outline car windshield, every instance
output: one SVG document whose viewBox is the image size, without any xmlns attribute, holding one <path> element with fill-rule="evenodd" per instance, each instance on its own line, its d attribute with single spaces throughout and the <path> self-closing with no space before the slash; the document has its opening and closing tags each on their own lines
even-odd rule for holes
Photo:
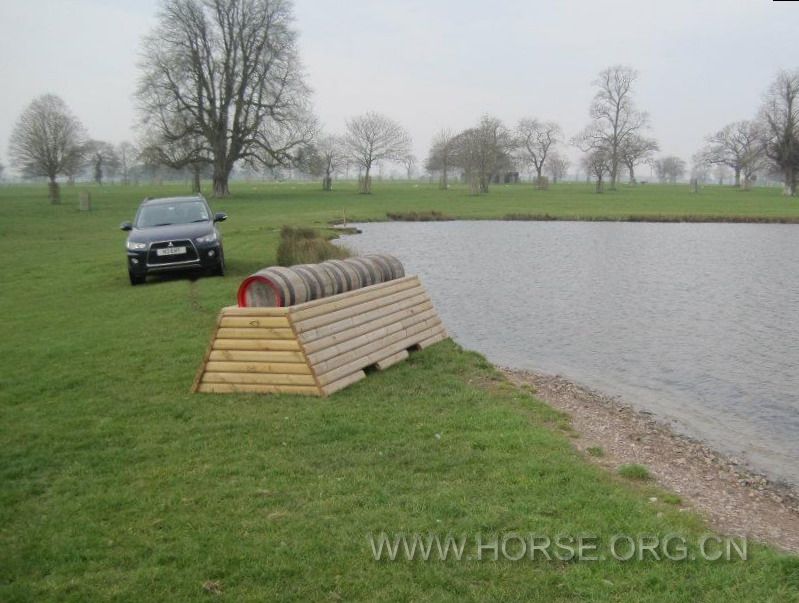
<svg viewBox="0 0 799 603">
<path fill-rule="evenodd" d="M 209 221 L 209 215 L 206 205 L 201 201 L 184 201 L 172 203 L 163 203 L 141 206 L 136 221 L 137 228 L 145 228 L 177 224 L 185 224 L 196 222 Z"/>
</svg>

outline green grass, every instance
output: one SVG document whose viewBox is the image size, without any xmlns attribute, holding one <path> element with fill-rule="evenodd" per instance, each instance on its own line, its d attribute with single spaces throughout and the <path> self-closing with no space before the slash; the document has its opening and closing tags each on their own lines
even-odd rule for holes
<svg viewBox="0 0 799 603">
<path fill-rule="evenodd" d="M 651 476 L 647 468 L 639 464 L 623 464 L 618 469 L 618 474 L 627 479 L 641 481 L 645 481 L 651 479 Z"/>
<path fill-rule="evenodd" d="M 529 394 L 506 383 L 483 358 L 445 341 L 324 401 L 305 397 L 189 394 L 219 308 L 233 303 L 240 278 L 275 261 L 280 228 L 285 224 L 318 228 L 335 219 L 384 219 L 387 212 L 433 211 L 473 218 L 523 212 L 618 216 L 632 212 L 799 216 L 796 200 L 784 201 L 777 191 L 680 193 L 681 188 L 643 187 L 597 198 L 587 187 L 555 186 L 548 191 L 495 187 L 487 197 L 471 198 L 463 191 L 376 183 L 372 197 L 356 195 L 352 184 L 326 195 L 311 185 L 235 185 L 233 198 L 211 204 L 231 217 L 223 226 L 229 276 L 202 279 L 170 278 L 133 288 L 128 285 L 120 221 L 130 219 L 143 196 L 184 193 L 183 186 L 91 188 L 95 212 L 77 212 L 77 189 L 63 188 L 64 205 L 49 206 L 44 187 L 0 187 L 0 314 L 2 318 L 0 394 L 0 601 L 528 600 L 555 601 L 792 601 L 799 591 L 799 559 L 750 544 L 748 561 L 722 562 L 373 561 L 367 535 L 371 532 L 499 533 L 594 534 L 605 543 L 612 534 L 683 534 L 692 539 L 707 530 L 698 518 L 669 507 L 654 509 L 643 489 L 586 462 L 572 447 L 565 419 Z"/>
<path fill-rule="evenodd" d="M 597 446 L 587 447 L 586 451 L 589 456 L 600 458 L 598 457 L 604 457 L 605 453 L 602 447 Z"/>
</svg>

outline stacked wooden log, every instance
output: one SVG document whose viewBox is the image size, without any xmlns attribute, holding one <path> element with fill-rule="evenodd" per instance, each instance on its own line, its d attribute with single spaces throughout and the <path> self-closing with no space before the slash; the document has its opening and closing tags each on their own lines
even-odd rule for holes
<svg viewBox="0 0 799 603">
<path fill-rule="evenodd" d="M 364 368 L 373 367 L 382 370 L 408 357 L 409 350 L 424 348 L 448 336 L 425 290 L 416 275 L 392 280 L 286 307 L 229 307 L 222 310 L 204 362 L 198 373 L 193 389 L 200 392 L 220 392 L 294 393 L 326 396 L 364 378 Z"/>
<path fill-rule="evenodd" d="M 400 278 L 405 275 L 402 263 L 393 256 L 382 254 L 376 254 L 340 260 L 332 260 L 316 264 L 297 265 L 288 268 L 277 266 L 264 269 L 248 277 L 241 283 L 238 293 L 238 302 L 240 307 L 280 307 L 289 306 L 327 297 Z"/>
</svg>

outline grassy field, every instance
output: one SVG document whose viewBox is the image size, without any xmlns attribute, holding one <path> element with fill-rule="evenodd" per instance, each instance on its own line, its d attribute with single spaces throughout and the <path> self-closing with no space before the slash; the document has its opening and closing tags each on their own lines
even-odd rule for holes
<svg viewBox="0 0 799 603">
<path fill-rule="evenodd" d="M 568 185 L 539 193 L 527 187 L 495 187 L 487 197 L 471 198 L 463 191 L 376 183 L 372 197 L 357 196 L 352 184 L 326 195 L 311 184 L 235 185 L 233 198 L 211 204 L 231 217 L 223 226 L 229 273 L 225 278 L 169 278 L 134 288 L 128 285 L 120 221 L 131 218 L 142 197 L 184 193 L 182 186 L 91 188 L 95 211 L 77 212 L 77 188 L 64 187 L 64 204 L 49 206 L 44 187 L 0 187 L 0 314 L 3 326 L 0 351 L 0 601 L 530 600 L 553 601 L 799 601 L 799 559 L 750 544 L 748 561 L 453 561 L 374 561 L 368 538 L 369 533 L 424 532 L 490 536 L 509 532 L 598 536 L 603 544 L 614 534 L 681 534 L 693 541 L 706 530 L 702 522 L 648 484 L 604 473 L 574 452 L 567 421 L 523 390 L 510 386 L 480 357 L 445 341 L 326 400 L 281 396 L 188 394 L 219 308 L 232 303 L 241 277 L 274 261 L 279 228 L 284 224 L 320 226 L 337 219 L 384 219 L 386 212 L 432 211 L 472 218 L 544 213 L 566 217 L 687 216 L 799 217 L 799 201 L 783 199 L 775 188 L 744 193 L 711 187 L 694 196 L 684 187 L 640 187 L 597 196 L 588 187 Z"/>
</svg>

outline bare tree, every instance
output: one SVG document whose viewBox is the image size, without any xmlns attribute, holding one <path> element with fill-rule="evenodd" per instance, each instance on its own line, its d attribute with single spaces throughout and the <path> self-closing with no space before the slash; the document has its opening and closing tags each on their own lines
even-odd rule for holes
<svg viewBox="0 0 799 603">
<path fill-rule="evenodd" d="M 694 154 L 691 159 L 691 166 L 690 175 L 691 179 L 703 184 L 707 182 L 709 178 L 709 174 L 712 166 L 707 160 L 705 153 L 700 151 Z"/>
<path fill-rule="evenodd" d="M 289 0 L 165 0 L 159 15 L 159 26 L 144 40 L 142 70 L 137 93 L 142 120 L 146 126 L 159 132 L 164 143 L 201 142 L 203 147 L 188 155 L 209 155 L 213 166 L 213 192 L 218 198 L 229 194 L 228 180 L 235 163 L 240 160 L 270 166 L 284 165 L 293 161 L 295 152 L 311 139 L 315 125 L 307 106 L 308 95 L 296 49 L 296 34 L 292 27 L 292 8 Z"/>
<path fill-rule="evenodd" d="M 33 100 L 19 118 L 11 135 L 9 147 L 9 155 L 13 164 L 27 177 L 47 177 L 49 181 L 49 197 L 52 204 L 60 203 L 60 193 L 56 178 L 60 175 L 65 175 L 82 163 L 85 152 L 86 133 L 81 123 L 71 112 L 62 99 L 55 95 L 46 94 Z"/>
<path fill-rule="evenodd" d="M 664 183 L 666 182 L 674 184 L 684 175 L 686 169 L 686 165 L 685 161 L 675 156 L 666 156 L 657 159 L 654 163 L 655 172 L 660 182 Z"/>
<path fill-rule="evenodd" d="M 797 189 L 797 173 L 799 173 L 799 71 L 789 72 L 781 71 L 767 91 L 761 113 L 765 151 L 768 158 L 781 169 L 783 178 L 783 195 L 795 197 Z"/>
<path fill-rule="evenodd" d="M 733 170 L 735 179 L 734 184 L 736 187 L 740 187 L 740 177 L 742 169 L 743 159 L 743 153 L 740 142 L 736 134 L 736 124 L 729 124 L 717 132 L 707 137 L 709 145 L 703 152 L 703 153 L 708 164 L 719 164 L 727 166 Z"/>
<path fill-rule="evenodd" d="M 628 171 L 630 184 L 636 184 L 635 167 L 641 163 L 645 163 L 651 160 L 654 153 L 659 150 L 659 144 L 653 139 L 644 137 L 634 131 L 624 139 L 619 149 L 619 158 Z"/>
<path fill-rule="evenodd" d="M 173 170 L 184 170 L 188 169 L 192 177 L 192 193 L 201 193 L 201 176 L 204 167 L 213 164 L 213 159 L 202 144 L 195 137 L 186 137 L 169 142 L 163 139 L 156 140 L 144 138 L 141 143 L 141 156 L 147 165 L 152 168 L 160 166 L 164 166 Z"/>
<path fill-rule="evenodd" d="M 488 168 L 484 166 L 486 162 L 481 147 L 483 146 L 478 128 L 471 128 L 461 132 L 455 137 L 454 144 L 453 164 L 463 170 L 463 174 L 469 185 L 471 194 L 478 195 L 484 192 L 488 192 Z"/>
<path fill-rule="evenodd" d="M 730 176 L 729 168 L 723 164 L 719 164 L 714 167 L 713 171 L 713 175 L 717 182 L 720 186 L 724 184 L 725 179 Z"/>
<path fill-rule="evenodd" d="M 448 189 L 448 175 L 449 171 L 453 165 L 453 157 L 455 150 L 454 142 L 455 138 L 451 130 L 447 129 L 443 129 L 434 137 L 432 146 L 425 164 L 425 169 L 431 172 L 440 172 L 439 188 L 444 189 Z"/>
<path fill-rule="evenodd" d="M 364 171 L 363 175 L 359 180 L 360 193 L 365 194 L 371 193 L 371 169 L 377 163 L 385 160 L 392 161 L 401 161 L 410 154 L 411 142 L 410 135 L 400 124 L 381 114 L 369 112 L 347 121 L 347 130 L 344 140 L 344 144 L 350 159 Z"/>
<path fill-rule="evenodd" d="M 555 150 L 550 152 L 544 167 L 551 179 L 553 184 L 555 184 L 563 179 L 566 175 L 571 163 L 569 159 Z"/>
<path fill-rule="evenodd" d="M 92 166 L 91 157 L 91 143 L 88 139 L 82 146 L 80 158 L 77 158 L 64 168 L 64 174 L 67 178 L 67 185 L 72 186 L 75 184 L 76 180 L 88 173 Z"/>
<path fill-rule="evenodd" d="M 322 178 L 322 187 L 324 191 L 332 191 L 333 176 L 344 167 L 347 160 L 341 137 L 331 135 L 319 136 L 315 143 L 307 151 L 304 166 L 311 175 Z"/>
<path fill-rule="evenodd" d="M 611 164 L 609 152 L 604 149 L 599 148 L 588 151 L 584 156 L 582 160 L 582 164 L 589 178 L 594 176 L 596 184 L 596 193 L 604 193 L 604 175 L 610 173 Z"/>
<path fill-rule="evenodd" d="M 524 118 L 518 124 L 516 130 L 517 142 L 523 163 L 532 164 L 536 172 L 538 186 L 542 187 L 542 175 L 545 163 L 551 148 L 557 143 L 562 135 L 559 125 L 553 122 L 542 122 L 536 119 Z"/>
<path fill-rule="evenodd" d="M 691 177 L 703 182 L 708 181 L 711 176 L 717 185 L 723 186 L 727 178 L 731 177 L 732 173 L 729 167 L 724 163 L 714 163 L 709 160 L 708 149 L 704 148 L 692 156 L 692 162 Z"/>
<path fill-rule="evenodd" d="M 172 170 L 182 171 L 188 169 L 192 176 L 192 193 L 201 193 L 201 175 L 204 168 L 209 165 L 214 165 L 213 147 L 207 143 L 206 139 L 192 130 L 191 125 L 185 121 L 180 121 L 190 118 L 185 112 L 162 116 L 160 124 L 166 125 L 166 129 L 153 122 L 145 122 L 139 144 L 141 155 L 150 167 L 164 166 Z M 171 137 L 167 132 L 184 132 L 181 137 Z"/>
<path fill-rule="evenodd" d="M 406 179 L 410 181 L 413 176 L 413 171 L 417 162 L 417 159 L 415 155 L 411 153 L 402 158 L 401 162 L 406 169 Z"/>
<path fill-rule="evenodd" d="M 769 160 L 766 154 L 765 134 L 761 124 L 754 122 L 750 122 L 751 126 L 747 129 L 744 147 L 744 159 L 742 168 L 743 182 L 743 188 L 748 190 L 756 179 L 758 174 L 768 169 Z"/>
<path fill-rule="evenodd" d="M 501 172 L 511 169 L 513 165 L 512 153 L 515 149 L 515 141 L 511 133 L 498 118 L 486 115 L 481 118 L 479 125 L 461 132 L 454 141 L 455 152 L 453 156 L 453 164 L 463 169 L 466 177 L 469 182 L 472 194 L 487 193 L 492 179 L 498 179 Z"/>
<path fill-rule="evenodd" d="M 753 175 L 762 166 L 762 162 L 765 157 L 765 151 L 762 133 L 755 122 L 743 120 L 729 124 L 707 138 L 709 145 L 703 152 L 708 163 L 725 165 L 732 169 L 734 173 L 736 187 L 741 187 L 741 175 L 745 174 L 744 186 L 747 187 Z"/>
<path fill-rule="evenodd" d="M 766 182 L 783 183 L 784 179 L 784 171 L 773 161 L 767 160 L 763 168 L 762 172 L 765 177 Z"/>
<path fill-rule="evenodd" d="M 622 150 L 630 138 L 648 125 L 648 115 L 636 109 L 633 100 L 633 85 L 637 78 L 637 72 L 629 67 L 617 65 L 601 71 L 598 79 L 593 82 L 598 89 L 590 108 L 590 115 L 593 121 L 584 131 L 573 139 L 574 144 L 586 152 L 602 149 L 609 160 L 609 174 L 612 190 L 617 184 L 619 166 L 623 163 Z"/>
<path fill-rule="evenodd" d="M 104 141 L 92 140 L 87 143 L 87 149 L 89 161 L 93 171 L 93 178 L 96 184 L 101 185 L 106 176 L 113 177 L 120 164 L 119 158 L 113 145 Z"/>
<path fill-rule="evenodd" d="M 116 153 L 119 160 L 119 167 L 122 184 L 127 185 L 130 181 L 131 168 L 139 153 L 135 145 L 128 141 L 124 141 L 117 145 Z"/>
</svg>

